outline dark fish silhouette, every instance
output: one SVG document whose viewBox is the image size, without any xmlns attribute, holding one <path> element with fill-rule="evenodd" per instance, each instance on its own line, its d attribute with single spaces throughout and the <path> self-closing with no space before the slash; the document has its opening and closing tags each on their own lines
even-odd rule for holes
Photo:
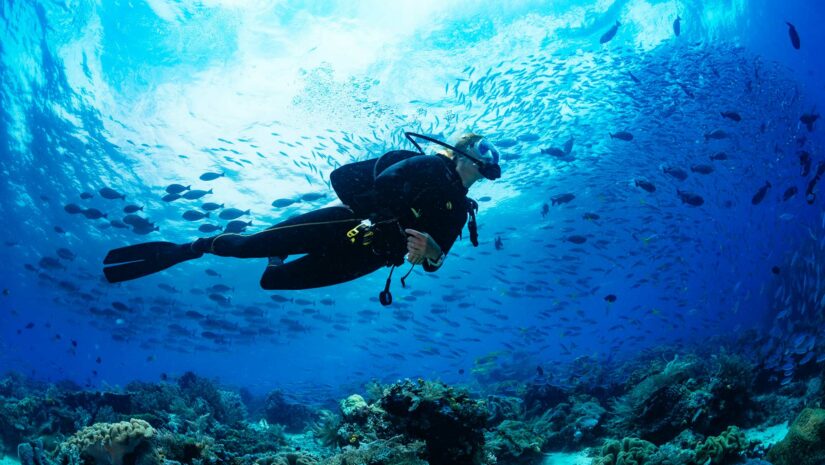
<svg viewBox="0 0 825 465">
<path fill-rule="evenodd" d="M 635 83 L 640 84 L 641 84 L 641 82 L 632 72 L 628 72 L 628 73 L 630 77 Z"/>
<path fill-rule="evenodd" d="M 704 174 L 709 174 L 713 172 L 714 170 L 713 166 L 704 164 L 697 164 L 691 166 L 690 170 L 695 173 Z"/>
<path fill-rule="evenodd" d="M 111 200 L 117 199 L 121 199 L 125 200 L 126 196 L 111 188 L 107 187 L 104 187 L 99 190 L 99 193 L 103 198 Z"/>
<path fill-rule="evenodd" d="M 571 235 L 566 238 L 566 240 L 572 243 L 577 244 L 582 244 L 586 242 L 587 238 L 583 236 L 579 235 Z"/>
<path fill-rule="evenodd" d="M 677 14 L 677 18 L 674 20 L 673 25 L 673 30 L 676 37 L 680 36 L 681 30 L 681 24 L 680 26 L 681 18 Z"/>
<path fill-rule="evenodd" d="M 654 184 L 650 182 L 645 180 L 638 179 L 636 180 L 635 181 L 635 187 L 639 187 L 648 192 L 651 193 L 655 192 L 656 188 Z"/>
<path fill-rule="evenodd" d="M 741 117 L 737 112 L 731 111 L 725 111 L 720 113 L 722 117 L 732 120 L 736 122 L 740 122 L 741 121 Z"/>
<path fill-rule="evenodd" d="M 191 186 L 184 186 L 180 184 L 172 184 L 166 187 L 166 192 L 169 194 L 179 194 L 191 188 Z"/>
<path fill-rule="evenodd" d="M 677 189 L 677 194 L 683 203 L 693 206 L 700 206 L 704 204 L 704 199 L 700 195 L 690 192 L 686 191 L 682 191 Z"/>
<path fill-rule="evenodd" d="M 195 200 L 200 198 L 208 194 L 212 194 L 214 190 L 210 189 L 208 191 L 200 190 L 191 190 L 182 195 L 182 198 L 189 200 Z"/>
<path fill-rule="evenodd" d="M 798 190 L 796 186 L 792 186 L 786 190 L 783 195 L 783 201 L 787 201 L 793 197 L 798 193 Z"/>
<path fill-rule="evenodd" d="M 245 211 L 235 208 L 227 208 L 222 211 L 219 215 L 219 219 L 230 220 L 235 220 L 241 216 L 250 214 L 250 210 Z"/>
<path fill-rule="evenodd" d="M 613 39 L 616 34 L 619 27 L 621 25 L 619 21 L 615 21 L 617 22 L 606 32 L 600 37 L 600 44 L 604 44 L 608 42 Z"/>
<path fill-rule="evenodd" d="M 757 205 L 762 202 L 768 190 L 771 186 L 770 182 L 766 181 L 765 185 L 760 188 L 754 195 L 752 198 L 752 204 Z"/>
<path fill-rule="evenodd" d="M 211 181 L 216 179 L 225 175 L 225 173 L 224 173 L 207 172 L 202 174 L 199 178 L 200 180 L 205 181 Z"/>
<path fill-rule="evenodd" d="M 801 174 L 802 177 L 807 177 L 810 172 L 812 161 L 812 159 L 809 153 L 805 151 L 800 151 L 799 156 L 801 167 L 802 167 Z"/>
<path fill-rule="evenodd" d="M 810 181 L 807 187 L 806 192 L 806 202 L 809 204 L 813 204 L 816 199 L 816 186 L 822 175 L 825 174 L 825 162 L 819 162 L 817 166 L 816 172 L 814 176 Z"/>
<path fill-rule="evenodd" d="M 665 166 L 662 169 L 664 173 L 670 175 L 678 180 L 682 181 L 686 180 L 688 176 L 687 172 L 680 168 L 676 167 Z"/>
<path fill-rule="evenodd" d="M 194 210 L 187 210 L 182 216 L 184 220 L 191 221 L 197 221 L 209 217 L 210 214 Z"/>
<path fill-rule="evenodd" d="M 710 139 L 721 140 L 719 139 L 724 139 L 728 137 L 728 134 L 724 131 L 720 129 L 718 129 L 708 133 L 704 134 L 704 137 L 706 141 Z"/>
<path fill-rule="evenodd" d="M 604 300 L 610 303 L 612 303 L 616 301 L 617 300 L 617 296 L 613 294 L 610 294 L 606 296 L 605 295 Z"/>
<path fill-rule="evenodd" d="M 789 28 L 789 34 L 793 48 L 799 50 L 801 45 L 800 38 L 797 31 L 794 25 L 789 22 L 786 22 Z"/>
<path fill-rule="evenodd" d="M 727 160 L 728 158 L 726 153 L 724 152 L 719 152 L 710 156 L 710 160 L 715 161 Z"/>
<path fill-rule="evenodd" d="M 613 139 L 617 139 L 625 141 L 629 141 L 633 140 L 633 136 L 630 132 L 624 131 L 619 131 L 621 132 L 613 133 L 609 133 L 610 137 Z"/>
<path fill-rule="evenodd" d="M 551 204 L 554 205 L 567 203 L 571 201 L 575 198 L 575 195 L 571 193 L 567 193 L 563 194 L 559 194 L 551 197 Z"/>
<path fill-rule="evenodd" d="M 814 122 L 818 119 L 820 115 L 812 112 L 812 113 L 803 114 L 800 118 L 800 120 L 807 128 L 809 132 L 813 131 L 813 126 Z"/>
<path fill-rule="evenodd" d="M 281 199 L 277 199 L 272 202 L 272 206 L 276 208 L 281 208 L 289 206 L 295 203 L 296 201 L 292 199 L 283 198 Z"/>
<path fill-rule="evenodd" d="M 126 205 L 128 206 L 124 207 L 123 212 L 128 214 L 135 213 L 138 211 L 143 211 L 144 207 L 143 206 L 131 205 Z"/>
</svg>

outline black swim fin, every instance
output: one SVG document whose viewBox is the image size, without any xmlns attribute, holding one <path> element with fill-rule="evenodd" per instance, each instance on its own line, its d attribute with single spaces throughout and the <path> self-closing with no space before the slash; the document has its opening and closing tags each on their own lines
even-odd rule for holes
<svg viewBox="0 0 825 465">
<path fill-rule="evenodd" d="M 202 253 L 193 251 L 190 244 L 177 244 L 169 242 L 158 241 L 138 244 L 110 250 L 104 260 L 104 265 L 112 265 L 102 269 L 108 282 L 115 283 L 136 279 L 145 276 L 164 270 L 181 262 L 200 257 Z"/>
</svg>

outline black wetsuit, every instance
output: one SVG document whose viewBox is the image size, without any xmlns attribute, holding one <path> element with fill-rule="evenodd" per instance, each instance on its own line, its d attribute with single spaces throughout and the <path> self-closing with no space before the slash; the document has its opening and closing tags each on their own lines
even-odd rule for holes
<svg viewBox="0 0 825 465">
<path fill-rule="evenodd" d="M 268 229 L 252 235 L 224 234 L 210 239 L 206 251 L 217 255 L 244 258 L 285 257 L 290 255 L 307 254 L 281 265 L 268 266 L 261 279 L 263 289 L 305 289 L 326 286 L 348 281 L 370 273 L 384 266 L 403 264 L 406 251 L 406 237 L 403 230 L 409 228 L 430 234 L 446 254 L 460 234 L 467 220 L 470 201 L 452 160 L 441 155 L 426 156 L 407 151 L 393 151 L 378 160 L 404 159 L 389 166 L 373 179 L 372 175 L 365 179 L 364 173 L 371 173 L 376 159 L 343 166 L 330 176 L 333 185 L 353 185 L 352 194 L 340 195 L 346 206 L 324 208 L 291 218 Z M 360 239 L 351 241 L 346 234 L 366 218 L 378 224 L 371 245 L 365 246 Z M 424 269 L 431 272 L 438 269 L 424 261 Z M 358 191 L 358 185 L 367 185 L 368 189 Z"/>
</svg>

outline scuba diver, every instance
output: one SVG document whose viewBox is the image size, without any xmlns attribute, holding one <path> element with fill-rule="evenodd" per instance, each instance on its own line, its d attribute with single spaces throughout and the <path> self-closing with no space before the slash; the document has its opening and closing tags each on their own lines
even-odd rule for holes
<svg viewBox="0 0 825 465">
<path fill-rule="evenodd" d="M 481 178 L 495 180 L 501 176 L 499 151 L 486 138 L 472 133 L 463 134 L 454 146 L 423 135 L 407 132 L 406 137 L 419 151 L 397 150 L 388 152 L 380 157 L 341 166 L 330 174 L 330 182 L 343 205 L 323 208 L 293 217 L 262 231 L 252 234 L 225 233 L 183 244 L 167 242 L 149 242 L 111 250 L 104 259 L 104 275 L 110 283 L 132 280 L 163 270 L 182 262 L 201 257 L 204 253 L 237 258 L 269 258 L 269 263 L 260 280 L 261 288 L 268 290 L 295 290 L 322 287 L 349 281 L 373 272 L 384 266 L 392 266 L 384 288 L 379 297 L 384 306 L 393 302 L 389 289 L 393 270 L 407 260 L 413 264 L 401 284 L 418 263 L 428 272 L 434 272 L 442 266 L 447 254 L 469 218 L 468 229 L 473 246 L 479 245 L 475 220 L 478 204 L 467 196 L 469 188 Z M 414 138 L 423 139 L 444 147 L 433 155 L 426 155 Z M 303 255 L 288 262 L 284 262 L 289 255 Z"/>
</svg>

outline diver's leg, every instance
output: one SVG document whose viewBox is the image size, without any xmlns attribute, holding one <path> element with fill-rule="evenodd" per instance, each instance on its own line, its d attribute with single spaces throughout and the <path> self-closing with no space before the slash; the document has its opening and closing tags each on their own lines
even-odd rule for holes
<svg viewBox="0 0 825 465">
<path fill-rule="evenodd" d="M 270 290 L 294 290 L 307 289 L 328 286 L 349 281 L 373 272 L 385 265 L 384 259 L 372 253 L 371 248 L 358 245 L 358 249 L 350 248 L 345 248 L 323 254 L 309 254 L 282 265 L 274 266 L 268 266 L 261 278 L 260 284 L 263 289 Z"/>
<path fill-rule="evenodd" d="M 253 258 L 284 257 L 288 255 L 310 253 L 321 253 L 326 249 L 340 245 L 347 245 L 346 232 L 361 221 L 350 209 L 342 207 L 331 207 L 310 212 L 289 219 L 263 231 L 251 235 L 233 234 L 223 234 L 210 238 L 199 239 L 192 244 L 193 250 L 224 256 L 240 258 Z"/>
</svg>

